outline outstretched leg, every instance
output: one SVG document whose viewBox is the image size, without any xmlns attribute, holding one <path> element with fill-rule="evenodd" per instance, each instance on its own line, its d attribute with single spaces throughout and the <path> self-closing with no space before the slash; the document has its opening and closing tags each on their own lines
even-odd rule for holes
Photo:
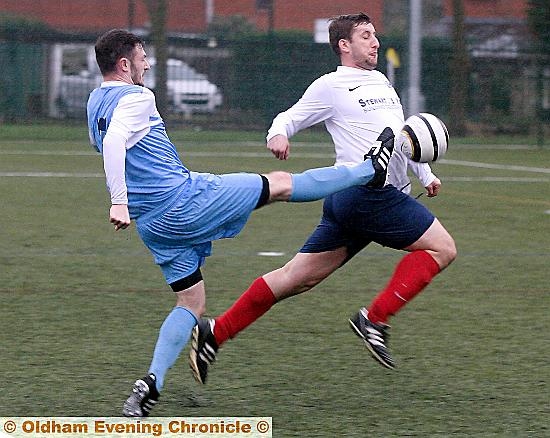
<svg viewBox="0 0 550 438">
<path fill-rule="evenodd" d="M 307 170 L 299 174 L 288 174 L 284 172 L 273 172 L 266 175 L 270 185 L 270 201 L 306 202 L 321 199 L 331 194 L 356 185 L 363 185 L 368 183 L 374 187 L 382 187 L 386 179 L 388 164 L 394 149 L 394 133 L 389 127 L 385 129 L 377 141 L 365 156 L 365 161 L 351 166 L 341 165 Z"/>
</svg>

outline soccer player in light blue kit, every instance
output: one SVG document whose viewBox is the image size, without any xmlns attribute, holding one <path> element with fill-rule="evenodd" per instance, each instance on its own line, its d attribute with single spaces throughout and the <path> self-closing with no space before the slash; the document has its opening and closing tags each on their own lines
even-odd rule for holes
<svg viewBox="0 0 550 438">
<path fill-rule="evenodd" d="M 168 369 L 173 365 L 189 339 L 193 328 L 205 309 L 205 288 L 200 269 L 211 250 L 213 240 L 237 236 L 253 210 L 274 201 L 306 202 L 316 200 L 351 186 L 365 184 L 374 178 L 384 178 L 393 147 L 380 146 L 373 148 L 367 160 L 355 165 L 344 165 L 308 170 L 297 175 L 278 171 L 263 175 L 247 173 L 220 175 L 192 172 L 183 165 L 174 146 L 168 138 L 163 121 L 156 108 L 154 94 L 143 86 L 143 77 L 149 67 L 142 41 L 135 35 L 124 30 L 114 29 L 100 37 L 95 45 L 96 57 L 104 82 L 90 94 L 87 107 L 90 141 L 103 156 L 107 187 L 111 197 L 110 220 L 116 230 L 126 229 L 134 219 L 140 237 L 151 252 L 176 296 L 176 304 L 161 326 L 148 374 L 135 382 L 132 392 L 122 408 L 124 416 L 141 417 L 147 416 L 158 400 Z"/>
</svg>

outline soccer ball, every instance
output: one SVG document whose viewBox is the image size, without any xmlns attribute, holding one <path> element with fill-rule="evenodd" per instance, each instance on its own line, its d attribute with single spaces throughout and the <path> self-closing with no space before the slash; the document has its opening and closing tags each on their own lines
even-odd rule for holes
<svg viewBox="0 0 550 438">
<path fill-rule="evenodd" d="M 427 113 L 418 113 L 407 118 L 398 139 L 398 146 L 403 153 L 413 161 L 424 163 L 437 161 L 443 157 L 447 151 L 448 147 L 449 137 L 447 129 L 443 122 L 433 114 Z"/>
</svg>

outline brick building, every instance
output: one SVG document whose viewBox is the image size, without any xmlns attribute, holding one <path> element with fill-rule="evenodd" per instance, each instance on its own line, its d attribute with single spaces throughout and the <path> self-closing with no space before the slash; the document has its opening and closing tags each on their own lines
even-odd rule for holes
<svg viewBox="0 0 550 438">
<path fill-rule="evenodd" d="M 526 17 L 527 0 L 464 0 L 464 6 L 465 16 L 469 18 L 483 18 L 498 17 L 504 19 L 525 19 Z M 444 14 L 447 16 L 452 16 L 452 0 L 445 0 L 444 7 Z"/>
<path fill-rule="evenodd" d="M 329 0 L 304 0 L 298 2 L 294 0 L 168 0 L 168 31 L 180 33 L 204 33 L 209 23 L 215 16 L 224 17 L 239 15 L 243 16 L 259 30 L 267 31 L 271 26 L 276 30 L 295 29 L 314 33 L 315 21 L 340 14 L 364 11 L 373 17 L 383 17 L 383 0 L 340 0 L 336 2 Z M 10 13 L 41 21 L 56 29 L 71 32 L 98 33 L 113 27 L 122 27 L 145 28 L 149 27 L 149 17 L 144 0 L 0 0 L 0 14 Z M 382 31 L 382 18 L 376 21 L 378 30 Z M 269 4 L 274 6 L 271 14 Z"/>
</svg>

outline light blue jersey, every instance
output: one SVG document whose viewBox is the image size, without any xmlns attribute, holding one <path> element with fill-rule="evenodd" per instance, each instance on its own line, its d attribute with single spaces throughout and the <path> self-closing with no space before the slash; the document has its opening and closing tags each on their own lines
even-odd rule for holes
<svg viewBox="0 0 550 438">
<path fill-rule="evenodd" d="M 150 116 L 150 130 L 138 142 L 126 150 L 125 175 L 127 190 L 129 214 L 132 219 L 137 219 L 144 215 L 159 215 L 168 208 L 185 188 L 185 184 L 189 177 L 189 170 L 184 166 L 179 157 L 175 147 L 168 138 L 163 121 L 156 112 Z M 103 153 L 103 140 L 112 120 L 113 113 L 122 97 L 135 93 L 144 93 L 145 89 L 141 86 L 131 85 L 121 86 L 103 86 L 94 90 L 89 97 L 87 108 L 88 114 L 88 124 L 91 139 L 99 153 Z"/>
<path fill-rule="evenodd" d="M 182 164 L 175 147 L 168 138 L 163 122 L 154 105 L 154 97 L 150 91 L 140 86 L 118 84 L 109 86 L 105 84 L 92 92 L 88 101 L 88 123 L 91 140 L 97 150 L 103 154 L 103 142 L 108 128 L 127 133 L 123 138 L 131 138 L 137 129 L 141 134 L 136 142 L 130 141 L 126 142 L 125 179 L 130 217 L 136 220 L 138 233 L 162 270 L 167 282 L 171 284 L 190 275 L 203 265 L 207 256 L 211 253 L 212 241 L 232 237 L 239 233 L 257 204 L 264 185 L 260 175 L 243 173 L 224 175 L 191 172 Z M 124 112 L 117 112 L 113 123 L 113 115 L 122 97 L 144 92 L 146 96 L 134 96 L 124 101 Z"/>
</svg>

